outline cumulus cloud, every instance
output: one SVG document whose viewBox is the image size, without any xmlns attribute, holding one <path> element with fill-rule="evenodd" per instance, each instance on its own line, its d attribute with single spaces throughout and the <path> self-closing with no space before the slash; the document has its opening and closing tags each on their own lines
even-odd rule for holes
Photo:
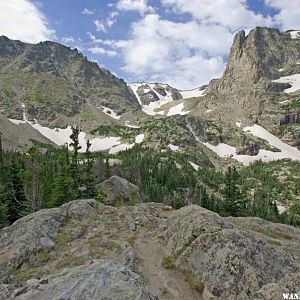
<svg viewBox="0 0 300 300">
<path fill-rule="evenodd" d="M 125 40 L 112 42 L 109 46 L 120 48 L 123 57 L 124 65 L 123 69 L 128 73 L 132 80 L 164 81 L 180 88 L 192 88 L 207 83 L 210 79 L 219 77 L 224 70 L 232 41 L 236 32 L 242 29 L 247 31 L 257 26 L 277 26 L 283 28 L 298 28 L 299 24 L 300 6 L 295 5 L 298 0 L 264 0 L 265 4 L 279 10 L 275 16 L 261 14 L 250 9 L 246 0 L 200 0 L 161 0 L 162 8 L 176 16 L 182 15 L 182 21 L 174 21 L 173 17 L 168 20 L 156 13 L 154 9 L 147 10 L 148 5 L 147 1 L 137 1 L 141 6 L 140 10 L 142 17 L 139 21 L 132 23 L 129 38 Z M 123 9 L 137 9 L 132 0 L 120 0 L 117 5 L 123 4 Z"/>
<path fill-rule="evenodd" d="M 202 24 L 218 24 L 228 28 L 232 31 L 236 31 L 245 28 L 251 28 L 257 26 L 272 26 L 274 23 L 271 16 L 263 16 L 262 14 L 256 13 L 248 8 L 246 0 L 213 0 L 215 1 L 207 0 L 203 0 L 199 1 L 195 0 L 162 0 L 162 4 L 175 12 L 179 14 L 188 13 L 195 19 L 201 21 Z"/>
<path fill-rule="evenodd" d="M 87 8 L 83 8 L 85 9 L 82 11 L 82 14 L 87 15 L 93 15 L 95 13 L 94 10 L 91 10 Z"/>
<path fill-rule="evenodd" d="M 281 26 L 281 28 L 285 30 L 290 29 L 300 29 L 300 2 L 297 0 L 265 0 L 265 4 L 278 10 L 278 12 L 274 17 L 275 21 Z"/>
<path fill-rule="evenodd" d="M 105 26 L 103 22 L 99 20 L 94 20 L 93 22 L 96 27 L 96 31 L 101 32 L 106 32 L 106 30 Z"/>
<path fill-rule="evenodd" d="M 11 0 L 7 1 L 0 1 L 0 33 L 7 36 L 12 39 L 17 39 L 21 40 L 25 42 L 36 43 L 45 40 L 51 39 L 54 35 L 54 31 L 50 29 L 46 18 L 44 15 L 35 4 L 28 0 Z"/>
<path fill-rule="evenodd" d="M 70 44 L 71 42 L 71 44 L 75 42 L 75 38 L 72 36 L 67 36 L 69 37 L 64 37 L 61 39 L 63 43 L 68 44 Z"/>
<path fill-rule="evenodd" d="M 201 25 L 194 21 L 185 23 L 177 23 L 161 19 L 157 14 L 146 15 L 141 21 L 132 24 L 131 38 L 126 41 L 113 42 L 113 46 L 121 48 L 125 64 L 124 69 L 127 73 L 131 74 L 133 79 L 145 78 L 151 81 L 156 81 L 167 82 L 179 88 L 190 88 L 207 83 L 208 77 L 213 78 L 220 75 L 224 69 L 224 62 L 222 56 L 226 54 L 231 44 L 233 35 L 218 25 L 209 26 Z M 219 42 L 222 38 L 222 44 Z"/>
<path fill-rule="evenodd" d="M 87 50 L 94 54 L 99 55 L 105 55 L 111 57 L 117 56 L 117 52 L 112 50 L 107 50 L 101 47 L 92 47 Z"/>
<path fill-rule="evenodd" d="M 136 11 L 143 15 L 146 13 L 153 13 L 155 10 L 152 6 L 148 5 L 149 0 L 119 0 L 116 5 L 117 9 L 127 11 Z"/>
</svg>

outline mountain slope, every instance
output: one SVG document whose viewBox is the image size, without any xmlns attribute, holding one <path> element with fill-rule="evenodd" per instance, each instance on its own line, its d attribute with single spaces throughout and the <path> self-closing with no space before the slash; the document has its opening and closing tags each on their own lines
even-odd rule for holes
<svg viewBox="0 0 300 300">
<path fill-rule="evenodd" d="M 108 71 L 100 68 L 96 63 L 90 62 L 77 51 L 53 42 L 43 42 L 33 45 L 11 40 L 3 36 L 0 39 L 0 108 L 3 114 L 13 119 L 22 119 L 23 109 L 21 105 L 25 106 L 28 119 L 32 121 L 36 119 L 43 124 L 53 124 L 58 123 L 65 126 L 77 115 L 90 114 L 89 118 L 97 117 L 97 112 L 91 113 L 91 109 L 102 111 L 105 107 L 113 110 L 117 115 L 138 110 L 140 106 L 135 96 L 123 80 L 118 79 Z M 88 107 L 92 107 L 89 111 Z"/>
</svg>

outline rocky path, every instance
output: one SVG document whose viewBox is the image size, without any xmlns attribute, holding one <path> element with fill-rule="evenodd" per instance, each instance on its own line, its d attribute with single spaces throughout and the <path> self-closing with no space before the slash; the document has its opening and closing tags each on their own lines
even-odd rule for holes
<svg viewBox="0 0 300 300">
<path fill-rule="evenodd" d="M 150 236 L 147 236 L 137 240 L 134 247 L 136 251 L 139 261 L 137 272 L 143 277 L 146 285 L 150 292 L 161 300 L 201 300 L 203 299 L 199 293 L 192 289 L 188 278 L 181 272 L 175 269 L 166 269 L 162 264 L 163 259 L 166 255 L 163 245 L 156 239 Z"/>
</svg>

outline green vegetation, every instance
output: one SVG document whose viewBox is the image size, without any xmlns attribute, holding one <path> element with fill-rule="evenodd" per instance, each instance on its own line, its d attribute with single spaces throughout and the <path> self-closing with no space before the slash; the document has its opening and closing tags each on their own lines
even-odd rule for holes
<svg viewBox="0 0 300 300">
<path fill-rule="evenodd" d="M 125 178 L 140 188 L 142 201 L 164 203 L 177 209 L 190 203 L 194 203 L 225 216 L 256 216 L 274 222 L 280 222 L 296 226 L 300 226 L 300 176 L 299 172 L 300 163 L 287 160 L 269 163 L 257 162 L 247 167 L 239 169 L 230 166 L 225 174 L 217 170 L 202 151 L 188 146 L 177 152 L 167 150 L 148 148 L 142 144 L 137 145 L 131 149 L 112 155 L 106 152 L 90 153 L 91 144 L 87 140 L 87 148 L 85 153 L 78 153 L 79 147 L 78 139 L 79 129 L 75 127 L 71 136 L 73 152 L 69 150 L 67 146 L 58 149 L 38 143 L 25 154 L 0 150 L 0 226 L 8 225 L 25 215 L 43 208 L 50 208 L 59 206 L 69 201 L 82 198 L 94 198 L 102 203 L 107 195 L 95 188 L 97 184 L 113 175 L 117 175 Z M 68 232 L 61 232 L 57 239 L 58 244 L 64 245 L 69 241 Z M 130 205 L 136 205 L 140 199 L 134 192 L 130 194 Z M 289 208 L 285 213 L 279 214 L 277 204 L 285 206 Z M 120 160 L 121 164 L 110 166 L 109 162 L 111 158 Z M 199 170 L 195 171 L 189 162 L 199 165 Z M 148 126 L 152 127 L 155 123 L 149 122 Z"/>
<path fill-rule="evenodd" d="M 162 260 L 162 266 L 167 269 L 173 269 L 175 266 L 173 259 L 171 256 L 164 256 Z"/>
<path fill-rule="evenodd" d="M 86 262 L 85 261 L 83 257 L 81 257 L 73 255 L 68 255 L 65 257 L 56 264 L 56 268 L 61 269 L 69 267 L 74 267 L 82 265 Z"/>
<path fill-rule="evenodd" d="M 110 136 L 121 137 L 125 140 L 132 142 L 134 141 L 135 136 L 139 133 L 138 129 L 126 127 L 119 125 L 102 125 L 100 126 L 99 126 L 95 129 L 91 131 L 91 134 L 97 134 L 101 136 Z"/>
</svg>

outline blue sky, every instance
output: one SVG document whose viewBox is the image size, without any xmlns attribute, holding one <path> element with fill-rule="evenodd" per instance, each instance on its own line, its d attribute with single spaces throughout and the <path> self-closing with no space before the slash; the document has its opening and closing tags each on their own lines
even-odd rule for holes
<svg viewBox="0 0 300 300">
<path fill-rule="evenodd" d="M 219 77 L 224 70 L 233 38 L 236 32 L 244 28 L 247 32 L 255 26 L 275 27 L 283 30 L 300 28 L 300 0 L 154 0 L 8 0 L 0 0 L 0 35 L 6 35 L 11 38 L 34 43 L 44 40 L 50 39 L 78 49 L 91 60 L 97 61 L 100 66 L 104 67 L 120 77 L 128 81 L 152 81 L 165 82 L 182 89 L 187 89 L 203 85 L 213 78 Z"/>
</svg>

